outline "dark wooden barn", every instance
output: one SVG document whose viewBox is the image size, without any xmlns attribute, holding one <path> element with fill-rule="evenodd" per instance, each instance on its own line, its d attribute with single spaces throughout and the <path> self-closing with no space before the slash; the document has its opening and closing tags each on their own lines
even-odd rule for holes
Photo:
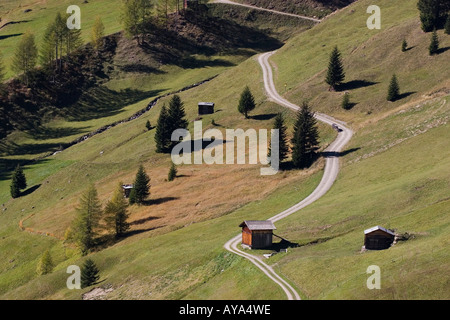
<svg viewBox="0 0 450 320">
<path fill-rule="evenodd" d="M 262 221 L 252 220 L 254 221 L 244 221 L 238 226 L 242 228 L 242 244 L 248 246 L 253 249 L 260 249 L 270 247 L 272 244 L 273 232 L 276 228 L 272 222 L 268 220 Z"/>
<path fill-rule="evenodd" d="M 210 102 L 200 102 L 198 105 L 198 114 L 200 115 L 213 114 L 214 112 L 214 110 L 215 104 Z"/>
<path fill-rule="evenodd" d="M 391 246 L 394 241 L 395 235 L 392 231 L 379 226 L 375 226 L 375 227 L 368 229 L 364 231 L 365 236 L 364 241 L 364 245 L 365 249 L 370 250 L 380 250 L 387 249 Z"/>
</svg>

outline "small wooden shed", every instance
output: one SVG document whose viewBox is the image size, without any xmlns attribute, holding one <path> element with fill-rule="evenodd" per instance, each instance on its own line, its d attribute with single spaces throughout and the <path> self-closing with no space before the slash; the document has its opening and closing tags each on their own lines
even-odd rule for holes
<svg viewBox="0 0 450 320">
<path fill-rule="evenodd" d="M 273 232 L 276 228 L 272 221 L 267 220 L 261 221 L 255 220 L 250 221 L 244 221 L 238 226 L 242 228 L 242 244 L 248 246 L 253 249 L 260 249 L 270 247 L 272 244 Z"/>
<path fill-rule="evenodd" d="M 212 114 L 214 113 L 214 110 L 215 104 L 211 102 L 201 102 L 199 103 L 198 104 L 198 113 L 199 115 Z"/>
<path fill-rule="evenodd" d="M 129 198 L 131 190 L 135 187 L 134 186 L 133 184 L 124 184 L 123 186 L 122 184 L 123 193 L 124 191 L 124 196 L 125 198 Z"/>
<path fill-rule="evenodd" d="M 368 229 L 364 231 L 365 236 L 364 241 L 364 245 L 365 249 L 370 250 L 380 250 L 387 249 L 391 246 L 394 241 L 395 233 L 387 229 L 380 226 L 375 226 L 375 227 Z"/>
</svg>

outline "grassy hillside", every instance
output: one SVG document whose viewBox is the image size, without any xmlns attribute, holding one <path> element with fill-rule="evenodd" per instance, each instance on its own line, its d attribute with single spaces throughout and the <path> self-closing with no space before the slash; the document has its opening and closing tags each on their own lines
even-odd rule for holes
<svg viewBox="0 0 450 320">
<path fill-rule="evenodd" d="M 448 138 L 450 109 L 448 76 L 442 70 L 448 69 L 449 51 L 444 48 L 438 56 L 427 57 L 428 34 L 423 34 L 418 23 L 418 13 L 412 1 L 402 0 L 394 3 L 382 0 L 380 4 L 383 19 L 381 31 L 369 31 L 365 25 L 368 1 L 359 1 L 326 19 L 321 24 L 290 40 L 272 58 L 278 87 L 291 101 L 299 103 L 307 98 L 315 109 L 337 116 L 349 122 L 357 132 L 341 158 L 342 170 L 336 183 L 326 196 L 307 208 L 277 223 L 277 234 L 299 245 L 267 260 L 307 299 L 448 299 L 448 273 L 449 207 L 448 190 L 450 183 Z M 104 298 L 121 299 L 285 299 L 282 290 L 249 262 L 225 251 L 222 244 L 238 233 L 241 220 L 266 219 L 299 202 L 315 188 L 322 176 L 323 160 L 318 161 L 310 170 L 283 172 L 271 177 L 259 176 L 259 166 L 180 166 L 180 177 L 170 183 L 166 181 L 170 161 L 169 156 L 154 154 L 154 131 L 147 132 L 144 128 L 145 120 L 155 123 L 161 106 L 168 99 L 163 99 L 151 112 L 132 122 L 122 124 L 49 158 L 38 161 L 25 168 L 31 189 L 25 197 L 9 200 L 7 175 L 0 176 L 0 202 L 4 203 L 6 210 L 0 211 L 0 250 L 5 256 L 0 265 L 0 298 L 17 299 L 78 299 L 91 288 L 72 292 L 65 287 L 67 266 L 85 261 L 70 247 L 65 246 L 58 239 L 73 219 L 80 194 L 91 181 L 95 183 L 103 203 L 110 197 L 117 181 L 131 182 L 139 164 L 143 163 L 152 178 L 151 205 L 131 208 L 132 231 L 124 240 L 90 255 L 99 266 L 103 282 L 99 286 L 112 289 Z M 221 130 L 228 128 L 270 128 L 272 116 L 282 108 L 266 101 L 262 84 L 262 73 L 255 59 L 251 58 L 224 72 L 211 82 L 181 94 L 190 121 L 196 119 L 196 103 L 202 100 L 215 101 L 219 111 L 202 119 L 204 129 L 212 128 L 212 118 Z M 347 73 L 347 89 L 356 105 L 349 112 L 339 109 L 341 92 L 329 92 L 323 81 L 329 53 L 335 44 L 342 50 Z M 360 253 L 364 229 L 379 225 L 412 234 L 413 238 L 384 251 Z M 258 107 L 247 121 L 235 110 L 239 95 L 245 85 L 249 85 L 256 97 Z M 50 249 L 57 266 L 52 274 L 38 277 L 35 272 L 37 260 L 45 249 Z M 385 102 L 388 80 L 394 71 L 398 73 L 403 98 L 395 103 Z M 366 288 L 367 267 L 373 264 L 381 267 L 382 289 L 371 291 Z M 335 137 L 333 130 L 321 124 L 320 131 L 323 147 Z M 400 49 L 401 41 L 405 36 L 412 48 L 403 54 Z M 20 231 L 19 223 L 30 230 L 48 232 L 49 236 Z M 439 31 L 442 48 L 449 46 L 449 38 Z M 285 110 L 291 129 L 293 115 Z M 117 82 L 118 89 L 129 84 Z"/>
<path fill-rule="evenodd" d="M 390 1 L 380 1 L 377 5 L 381 8 L 382 30 L 369 30 L 366 26 L 366 21 L 370 15 L 366 13 L 367 7 L 371 4 L 367 1 L 358 1 L 325 19 L 323 23 L 295 38 L 277 52 L 273 59 L 276 69 L 276 82 L 279 92 L 284 92 L 287 86 L 286 97 L 293 102 L 310 101 L 318 110 L 332 114 L 358 127 L 368 121 L 375 121 L 380 115 L 395 109 L 410 102 L 422 99 L 423 95 L 441 91 L 448 92 L 448 74 L 442 70 L 448 69 L 450 37 L 439 30 L 441 52 L 437 55 L 430 56 L 428 50 L 431 34 L 421 31 L 419 16 L 415 1 L 394 2 Z M 346 76 L 344 83 L 338 92 L 329 92 L 325 80 L 329 56 L 334 46 L 338 46 L 342 54 Z M 399 80 L 401 99 L 393 103 L 386 101 L 387 91 L 390 79 L 395 72 Z M 340 107 L 344 92 L 349 92 L 353 108 L 347 112 Z M 408 49 L 405 53 L 401 51 L 401 44 L 404 38 L 408 41 Z"/>
</svg>

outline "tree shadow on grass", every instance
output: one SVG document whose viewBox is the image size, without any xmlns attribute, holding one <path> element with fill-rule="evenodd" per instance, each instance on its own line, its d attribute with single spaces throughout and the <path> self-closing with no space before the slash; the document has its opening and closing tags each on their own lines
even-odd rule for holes
<svg viewBox="0 0 450 320">
<path fill-rule="evenodd" d="M 407 92 L 400 94 L 397 100 L 400 100 L 405 98 L 411 95 L 417 93 L 415 92 Z"/>
<path fill-rule="evenodd" d="M 445 52 L 450 49 L 450 46 L 448 47 L 439 48 L 436 52 L 436 54 L 440 54 Z"/>
<path fill-rule="evenodd" d="M 271 114 L 266 114 L 256 115 L 250 116 L 251 119 L 256 120 L 264 121 L 266 120 L 270 120 L 276 117 L 278 115 L 275 113 L 269 113 Z"/>
<path fill-rule="evenodd" d="M 149 98 L 156 96 L 165 89 L 160 90 L 142 91 L 141 90 L 129 89 L 118 91 L 111 90 L 104 86 L 98 86 L 100 87 L 95 87 L 83 94 L 79 100 L 74 104 L 65 109 L 66 117 L 68 121 L 85 121 L 113 116 L 123 112 L 123 108 Z"/>
<path fill-rule="evenodd" d="M 355 152 L 361 149 L 360 147 L 358 147 L 356 148 L 347 149 L 347 150 L 341 152 L 337 152 L 323 151 L 321 154 L 322 156 L 326 158 L 335 157 L 342 157 L 354 152 Z"/>
<path fill-rule="evenodd" d="M 152 205 L 156 205 L 164 203 L 171 201 L 177 200 L 180 198 L 178 197 L 161 197 L 163 198 L 159 198 L 147 200 L 144 201 L 143 205 L 148 206 Z"/>
<path fill-rule="evenodd" d="M 14 37 L 17 37 L 23 35 L 23 33 L 17 33 L 17 34 L 1 35 L 0 36 L 0 41 L 3 40 Z"/>
<path fill-rule="evenodd" d="M 36 190 L 42 185 L 40 184 L 36 185 L 33 185 L 35 186 L 29 188 L 22 192 L 21 191 L 20 197 L 26 196 L 32 193 Z"/>
<path fill-rule="evenodd" d="M 361 88 L 368 87 L 379 83 L 377 82 L 375 82 L 363 80 L 354 80 L 340 84 L 337 88 L 337 91 L 347 91 Z"/>
<path fill-rule="evenodd" d="M 75 135 L 79 135 L 86 132 L 89 127 L 85 126 L 86 127 L 63 127 L 51 128 L 43 126 L 40 126 L 27 131 L 27 133 L 31 135 L 33 139 L 40 140 L 53 139 L 65 137 Z"/>
<path fill-rule="evenodd" d="M 35 165 L 43 163 L 50 161 L 49 159 L 32 160 L 24 159 L 10 159 L 0 158 L 0 181 L 2 180 L 6 180 L 11 179 L 12 172 L 14 171 L 17 166 L 18 165 L 19 165 L 23 168 L 25 168 L 32 165 Z"/>
</svg>

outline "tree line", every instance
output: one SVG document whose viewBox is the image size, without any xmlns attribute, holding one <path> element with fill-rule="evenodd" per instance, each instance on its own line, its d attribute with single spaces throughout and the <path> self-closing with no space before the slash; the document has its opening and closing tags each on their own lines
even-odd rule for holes
<svg viewBox="0 0 450 320">
<path fill-rule="evenodd" d="M 92 183 L 81 196 L 77 210 L 76 208 L 77 215 L 70 227 L 66 230 L 65 239 L 67 242 L 76 244 L 83 254 L 87 254 L 101 242 L 110 239 L 118 239 L 125 236 L 130 228 L 128 206 L 133 204 L 142 205 L 150 195 L 150 178 L 141 164 L 137 172 L 131 193 L 128 202 L 125 197 L 122 182 L 118 183 L 113 193 L 112 197 L 103 208 L 100 202 L 96 188 Z"/>
</svg>

